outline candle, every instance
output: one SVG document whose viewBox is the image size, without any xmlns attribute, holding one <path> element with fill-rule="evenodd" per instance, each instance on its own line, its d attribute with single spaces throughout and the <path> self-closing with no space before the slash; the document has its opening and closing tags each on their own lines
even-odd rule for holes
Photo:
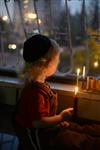
<svg viewBox="0 0 100 150">
<path fill-rule="evenodd" d="M 83 77 L 82 84 L 82 89 L 85 89 L 85 70 L 86 70 L 85 66 L 83 66 L 83 70 L 82 77 Z"/>
<path fill-rule="evenodd" d="M 73 116 L 76 117 L 77 115 L 77 105 L 78 99 L 77 95 L 78 91 L 78 86 L 75 86 L 74 93 L 74 104 L 73 109 L 74 107 Z"/>
<path fill-rule="evenodd" d="M 77 81 L 76 85 L 78 86 L 79 75 L 80 73 L 80 68 L 78 68 L 77 71 Z"/>
<path fill-rule="evenodd" d="M 83 79 L 85 79 L 85 70 L 86 70 L 85 66 L 83 66 Z"/>
<path fill-rule="evenodd" d="M 80 72 L 80 68 L 78 68 L 77 71 L 77 76 L 79 76 Z"/>
<path fill-rule="evenodd" d="M 87 76 L 87 83 L 86 87 L 87 91 L 89 88 L 89 79 L 90 81 L 89 76 Z"/>
</svg>

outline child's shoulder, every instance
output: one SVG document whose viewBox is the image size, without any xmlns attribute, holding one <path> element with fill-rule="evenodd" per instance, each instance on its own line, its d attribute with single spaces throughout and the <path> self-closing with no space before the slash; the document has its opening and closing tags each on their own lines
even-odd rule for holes
<svg viewBox="0 0 100 150">
<path fill-rule="evenodd" d="M 51 95 L 51 91 L 52 91 L 49 85 L 45 82 L 46 83 L 33 82 L 32 83 L 31 82 L 29 86 L 31 87 L 31 91 L 32 89 L 34 93 L 35 90 L 35 94 L 38 93 L 43 95 L 47 97 L 50 97 Z"/>
</svg>

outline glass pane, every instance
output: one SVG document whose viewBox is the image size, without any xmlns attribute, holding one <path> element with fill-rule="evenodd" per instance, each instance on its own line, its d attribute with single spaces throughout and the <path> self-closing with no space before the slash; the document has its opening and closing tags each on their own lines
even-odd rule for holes
<svg viewBox="0 0 100 150">
<path fill-rule="evenodd" d="M 18 0 L 20 1 L 14 0 L 2 0 L 0 3 L 0 67 L 11 69 L 18 71 L 23 67 L 24 62 L 22 56 L 23 43 L 28 37 L 37 33 L 41 33 L 47 36 L 56 40 L 59 44 L 62 50 L 61 59 L 56 75 L 61 76 L 73 75 L 76 74 L 77 67 L 81 69 L 81 75 L 82 73 L 82 69 L 85 65 L 87 74 L 93 76 L 100 76 L 100 18 L 100 1 L 98 0 L 92 1 L 94 0 L 33 0 Z"/>
</svg>

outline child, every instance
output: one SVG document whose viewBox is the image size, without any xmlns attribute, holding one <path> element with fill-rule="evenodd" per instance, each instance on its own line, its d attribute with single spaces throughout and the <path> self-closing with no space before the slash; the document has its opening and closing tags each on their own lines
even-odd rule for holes
<svg viewBox="0 0 100 150">
<path fill-rule="evenodd" d="M 20 139 L 22 134 L 23 137 L 23 129 L 27 129 L 31 133 L 31 137 L 32 137 L 32 133 L 35 132 L 39 149 L 41 146 L 43 150 L 56 149 L 62 149 L 62 144 L 58 142 L 64 138 L 61 136 L 63 129 L 63 127 L 65 127 L 69 126 L 69 124 L 66 120 L 73 110 L 73 108 L 68 108 L 64 110 L 59 114 L 56 114 L 57 106 L 57 98 L 56 93 L 54 93 L 48 84 L 45 80 L 56 72 L 57 66 L 59 62 L 60 50 L 60 49 L 57 43 L 53 40 L 43 35 L 38 34 L 31 37 L 25 41 L 23 51 L 23 57 L 25 61 L 25 67 L 24 71 L 26 75 L 26 83 L 24 88 L 21 94 L 17 107 L 15 120 L 16 126 L 16 131 L 20 132 L 19 133 L 18 135 Z M 27 145 L 25 145 L 26 141 L 24 143 L 20 143 L 23 145 L 22 149 L 31 149 L 30 146 L 27 148 Z"/>
</svg>

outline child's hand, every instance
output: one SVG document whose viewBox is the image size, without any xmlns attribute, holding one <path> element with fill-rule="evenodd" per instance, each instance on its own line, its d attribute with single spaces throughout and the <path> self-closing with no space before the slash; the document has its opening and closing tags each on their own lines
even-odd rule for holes
<svg viewBox="0 0 100 150">
<path fill-rule="evenodd" d="M 60 114 L 63 122 L 65 120 L 68 119 L 68 117 L 72 115 L 73 108 L 72 107 L 70 108 L 64 109 Z"/>
<path fill-rule="evenodd" d="M 62 121 L 60 124 L 61 127 L 64 128 L 65 128 L 69 127 L 70 123 L 66 121 Z"/>
</svg>

